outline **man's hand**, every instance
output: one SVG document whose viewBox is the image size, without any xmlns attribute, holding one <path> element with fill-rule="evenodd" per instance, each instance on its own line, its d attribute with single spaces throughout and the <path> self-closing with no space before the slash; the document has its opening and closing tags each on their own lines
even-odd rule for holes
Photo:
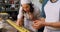
<svg viewBox="0 0 60 32">
<path fill-rule="evenodd" d="M 33 28 L 38 29 L 39 29 L 44 26 L 44 21 L 36 20 L 34 21 L 32 22 L 34 22 L 33 27 Z"/>
</svg>

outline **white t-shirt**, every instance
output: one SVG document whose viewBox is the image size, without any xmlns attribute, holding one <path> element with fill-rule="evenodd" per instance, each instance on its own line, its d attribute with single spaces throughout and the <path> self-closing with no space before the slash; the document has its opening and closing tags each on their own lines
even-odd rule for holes
<svg viewBox="0 0 60 32">
<path fill-rule="evenodd" d="M 46 22 L 54 22 L 59 21 L 59 12 L 60 8 L 59 4 L 60 6 L 59 0 L 55 3 L 50 3 L 52 2 L 48 1 L 44 8 L 46 16 Z"/>
<path fill-rule="evenodd" d="M 54 3 L 50 2 L 50 0 L 49 0 L 45 6 L 44 9 L 46 16 L 45 22 L 59 22 L 59 16 L 60 18 L 59 14 L 60 16 L 60 0 L 56 0 L 58 1 Z M 52 27 L 51 26 L 51 28 L 52 28 Z M 50 28 L 49 27 L 49 29 L 50 29 Z"/>
</svg>

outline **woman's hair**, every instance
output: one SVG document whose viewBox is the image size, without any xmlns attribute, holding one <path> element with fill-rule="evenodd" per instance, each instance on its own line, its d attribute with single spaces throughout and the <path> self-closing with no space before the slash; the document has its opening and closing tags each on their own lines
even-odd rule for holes
<svg viewBox="0 0 60 32">
<path fill-rule="evenodd" d="M 32 14 L 34 10 L 33 5 L 32 3 L 27 4 L 30 6 L 30 11 Z M 27 12 L 23 10 L 25 9 L 22 9 L 23 13 L 25 13 Z"/>
</svg>

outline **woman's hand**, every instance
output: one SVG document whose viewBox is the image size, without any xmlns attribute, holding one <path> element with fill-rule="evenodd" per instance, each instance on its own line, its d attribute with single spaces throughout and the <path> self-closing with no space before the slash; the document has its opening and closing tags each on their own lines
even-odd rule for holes
<svg viewBox="0 0 60 32">
<path fill-rule="evenodd" d="M 18 19 L 16 23 L 18 26 L 22 26 L 24 24 L 19 20 Z"/>
<path fill-rule="evenodd" d="M 32 22 L 34 22 L 33 27 L 33 28 L 38 29 L 39 29 L 44 26 L 44 21 L 36 20 L 34 21 Z"/>
<path fill-rule="evenodd" d="M 19 22 L 17 20 L 16 25 L 20 26 Z"/>
</svg>

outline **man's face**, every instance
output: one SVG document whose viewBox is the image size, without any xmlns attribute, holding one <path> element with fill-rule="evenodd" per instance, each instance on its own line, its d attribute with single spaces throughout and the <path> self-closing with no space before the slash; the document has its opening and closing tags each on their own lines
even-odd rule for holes
<svg viewBox="0 0 60 32">
<path fill-rule="evenodd" d="M 57 1 L 58 0 L 51 0 L 53 3 Z"/>
<path fill-rule="evenodd" d="M 29 12 L 30 10 L 30 6 L 27 4 L 23 4 L 22 6 L 24 10 L 24 11 Z"/>
</svg>

